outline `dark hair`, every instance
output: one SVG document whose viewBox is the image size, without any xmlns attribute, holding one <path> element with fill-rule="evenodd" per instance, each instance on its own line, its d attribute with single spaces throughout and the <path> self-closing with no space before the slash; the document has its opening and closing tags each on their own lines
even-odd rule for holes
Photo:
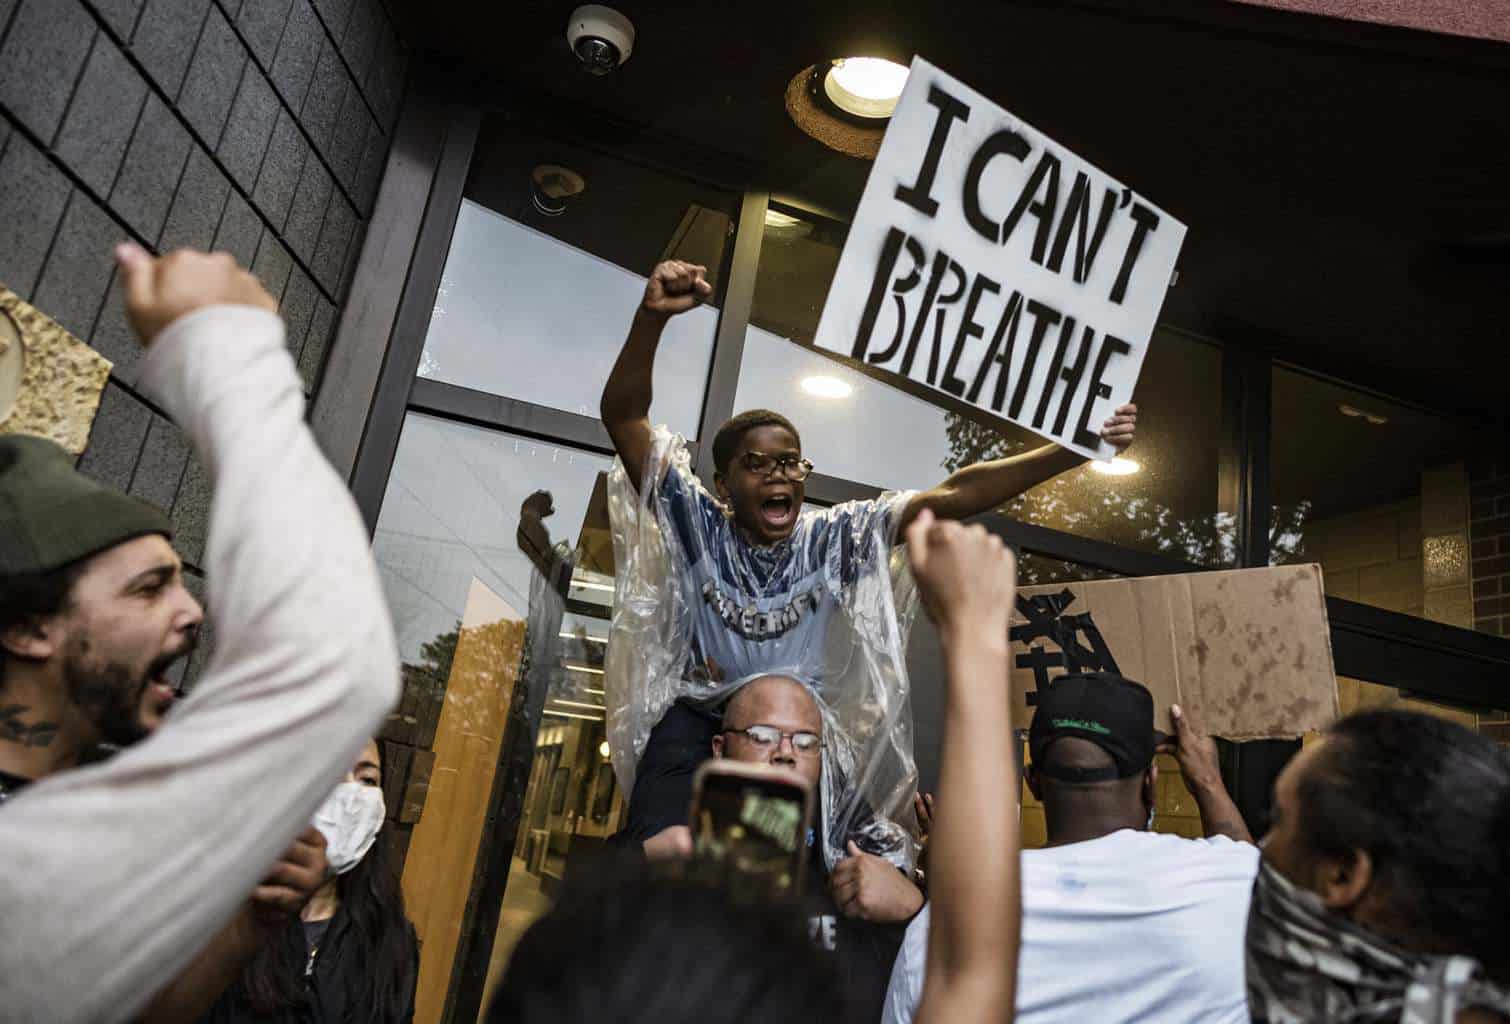
<svg viewBox="0 0 1510 1024">
<path fill-rule="evenodd" d="M 87 557 L 46 572 L 0 575 L 0 632 L 59 613 L 67 608 L 74 587 L 88 561 Z M 0 670 L 4 669 L 7 656 L 4 648 L 0 645 Z"/>
<path fill-rule="evenodd" d="M 404 909 L 402 892 L 391 848 L 392 832 L 385 827 L 364 857 L 350 870 L 336 879 L 336 892 L 351 927 L 346 942 L 355 944 L 363 970 L 348 975 L 349 986 L 345 999 L 348 1020 L 384 1024 L 405 1022 L 417 981 L 415 939 Z M 238 994 L 255 1014 L 271 1017 L 281 1012 L 306 1006 L 309 1000 L 302 979 L 304 960 L 291 958 L 291 948 L 303 949 L 302 924 L 296 920 L 290 927 L 300 932 L 298 944 L 275 940 L 264 943 L 242 972 Z"/>
<path fill-rule="evenodd" d="M 1344 857 L 1359 849 L 1368 853 L 1388 894 L 1389 908 L 1408 940 L 1419 941 L 1422 952 L 1466 953 L 1489 965 L 1508 963 L 1502 930 L 1510 910 L 1510 755 L 1484 736 L 1451 722 L 1421 713 L 1377 709 L 1345 717 L 1328 730 L 1326 744 L 1298 784 L 1298 833 L 1313 852 Z"/>
<path fill-rule="evenodd" d="M 848 1021 L 852 1017 L 831 962 L 809 942 L 801 913 L 795 906 L 740 904 L 725 890 L 705 883 L 670 877 L 651 866 L 624 863 L 597 873 L 587 884 L 568 883 L 557 906 L 529 928 L 514 951 L 486 1017 L 490 1024 L 590 1024 L 605 1021 L 669 1024 L 739 1024 L 789 1019 Z"/>
<path fill-rule="evenodd" d="M 715 435 L 712 444 L 715 468 L 721 474 L 726 472 L 742 437 L 751 430 L 765 426 L 777 426 L 788 430 L 797 439 L 800 448 L 800 436 L 794 425 L 783 415 L 768 409 L 753 409 L 738 414 L 722 425 Z"/>
</svg>

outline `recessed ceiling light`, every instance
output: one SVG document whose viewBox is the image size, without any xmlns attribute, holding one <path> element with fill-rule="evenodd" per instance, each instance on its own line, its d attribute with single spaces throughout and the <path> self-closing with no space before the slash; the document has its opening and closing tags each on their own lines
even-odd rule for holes
<svg viewBox="0 0 1510 1024">
<path fill-rule="evenodd" d="M 1117 476 L 1133 475 L 1141 470 L 1139 462 L 1119 456 L 1114 458 L 1109 462 L 1096 460 L 1090 463 L 1090 468 L 1095 471 L 1106 475 Z"/>
<path fill-rule="evenodd" d="M 851 385 L 836 377 L 825 375 L 816 375 L 804 378 L 800 383 L 802 390 L 815 397 L 827 399 L 841 399 L 849 396 L 852 391 Z"/>
<path fill-rule="evenodd" d="M 849 57 L 835 60 L 825 76 L 823 86 L 826 97 L 842 111 L 860 118 L 883 119 L 891 116 L 907 80 L 909 68 L 889 60 L 871 57 Z"/>
</svg>

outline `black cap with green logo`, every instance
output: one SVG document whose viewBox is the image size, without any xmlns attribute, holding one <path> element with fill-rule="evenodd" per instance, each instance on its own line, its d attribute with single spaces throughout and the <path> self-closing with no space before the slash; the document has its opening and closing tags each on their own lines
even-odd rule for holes
<svg viewBox="0 0 1510 1024">
<path fill-rule="evenodd" d="M 1094 782 L 1125 778 L 1144 772 L 1152 762 L 1159 737 L 1154 726 L 1154 703 L 1151 693 L 1141 684 L 1110 672 L 1086 672 L 1065 675 L 1051 681 L 1047 688 L 1038 690 L 1036 709 L 1029 733 L 1030 758 L 1040 772 L 1070 782 Z M 1058 769 L 1045 764 L 1044 754 L 1054 741 L 1067 736 L 1079 737 L 1100 746 L 1113 760 L 1115 765 L 1097 769 Z"/>
</svg>

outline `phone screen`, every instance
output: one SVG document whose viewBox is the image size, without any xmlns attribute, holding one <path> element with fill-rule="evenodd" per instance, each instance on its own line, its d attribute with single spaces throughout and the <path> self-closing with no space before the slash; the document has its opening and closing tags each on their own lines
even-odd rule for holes
<svg viewBox="0 0 1510 1024">
<path fill-rule="evenodd" d="M 756 894 L 795 895 L 801 890 L 809 814 L 809 794 L 802 786 L 780 779 L 756 777 L 738 771 L 739 765 L 699 773 L 691 819 L 695 860 L 729 884 Z"/>
</svg>

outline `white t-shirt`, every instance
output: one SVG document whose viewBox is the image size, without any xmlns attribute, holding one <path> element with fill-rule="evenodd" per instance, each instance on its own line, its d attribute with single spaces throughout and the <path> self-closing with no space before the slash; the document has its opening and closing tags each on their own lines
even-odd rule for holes
<svg viewBox="0 0 1510 1024">
<path fill-rule="evenodd" d="M 1248 1022 L 1244 969 L 1244 932 L 1259 852 L 1255 846 L 1221 837 L 1193 840 L 1171 835 L 1125 829 L 1097 839 L 1065 846 L 1022 851 L 1022 927 L 1017 988 L 1017 1020 L 1022 1024 L 1058 1022 Z M 894 965 L 883 1013 L 883 1024 L 909 1024 L 918 1008 L 923 988 L 930 909 L 926 906 L 910 925 Z"/>
</svg>

